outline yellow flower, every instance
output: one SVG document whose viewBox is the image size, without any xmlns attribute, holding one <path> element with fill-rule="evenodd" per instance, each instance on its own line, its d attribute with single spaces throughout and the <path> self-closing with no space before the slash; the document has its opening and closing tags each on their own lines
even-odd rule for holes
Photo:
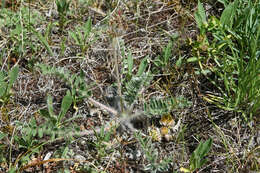
<svg viewBox="0 0 260 173">
<path fill-rule="evenodd" d="M 164 126 L 160 128 L 161 135 L 164 136 L 168 134 L 169 133 L 169 129 L 166 127 Z"/>
<path fill-rule="evenodd" d="M 159 130 L 157 130 L 159 129 L 153 126 L 150 128 L 149 129 L 149 134 L 152 138 L 153 141 L 161 141 L 161 135 Z"/>
<path fill-rule="evenodd" d="M 174 120 L 170 114 L 166 114 L 162 116 L 160 122 L 161 125 L 164 126 L 168 127 L 173 126 L 174 126 L 175 123 Z"/>
</svg>

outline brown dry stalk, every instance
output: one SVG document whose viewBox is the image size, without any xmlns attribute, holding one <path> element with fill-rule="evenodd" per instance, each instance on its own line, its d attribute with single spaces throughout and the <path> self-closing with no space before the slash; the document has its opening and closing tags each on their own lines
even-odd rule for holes
<svg viewBox="0 0 260 173">
<path fill-rule="evenodd" d="M 119 59 L 119 55 L 118 55 L 120 50 L 119 47 L 118 37 L 115 36 L 112 41 L 113 54 L 114 58 L 115 65 L 116 75 L 117 82 L 118 94 L 120 98 L 120 110 L 118 111 L 123 112 L 123 106 L 122 97 L 121 84 L 121 80 L 120 80 L 121 78 L 119 72 L 119 63 L 120 63 Z"/>
<path fill-rule="evenodd" d="M 19 170 L 19 172 L 34 166 L 37 166 L 42 165 L 46 163 L 53 162 L 57 162 L 64 161 L 75 160 L 73 159 L 65 159 L 57 158 L 53 158 L 51 159 L 45 160 L 43 161 L 33 162 L 29 164 L 26 165 Z"/>
<path fill-rule="evenodd" d="M 118 116 L 118 111 L 112 108 L 101 103 L 97 101 L 92 98 L 88 98 L 89 100 L 90 101 L 95 105 L 111 113 L 116 116 Z"/>
</svg>

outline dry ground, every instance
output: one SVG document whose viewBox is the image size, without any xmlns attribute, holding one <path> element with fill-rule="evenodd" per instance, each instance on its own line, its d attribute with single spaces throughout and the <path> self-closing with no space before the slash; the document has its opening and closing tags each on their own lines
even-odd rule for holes
<svg viewBox="0 0 260 173">
<path fill-rule="evenodd" d="M 143 109 L 143 103 L 151 97 L 184 96 L 191 102 L 190 106 L 179 109 L 173 109 L 170 114 L 176 124 L 180 119 L 181 124 L 176 133 L 171 130 L 169 139 L 161 134 L 162 138 L 153 139 L 152 143 L 158 154 L 158 162 L 162 159 L 168 157 L 172 159 L 166 170 L 160 172 L 180 172 L 181 167 L 188 168 L 190 155 L 202 140 L 213 139 L 213 145 L 207 157 L 209 161 L 200 168 L 198 172 L 251 172 L 259 170 L 259 150 L 260 138 L 259 119 L 245 124 L 239 113 L 223 110 L 202 99 L 204 94 L 218 92 L 216 88 L 206 78 L 195 74 L 193 68 L 196 64 L 183 63 L 179 68 L 175 64 L 179 57 L 186 59 L 191 56 L 191 47 L 188 43 L 188 39 L 195 39 L 198 32 L 194 18 L 197 2 L 189 1 L 161 1 L 157 0 L 149 1 L 94 1 L 72 0 L 70 6 L 63 32 L 59 31 L 59 15 L 54 1 L 36 0 L 38 1 L 19 1 L 8 7 L 19 16 L 21 8 L 30 8 L 31 21 L 38 32 L 45 34 L 48 28 L 48 24 L 53 23 L 47 39 L 49 45 L 53 53 L 52 57 L 43 45 L 32 32 L 28 32 L 25 40 L 12 39 L 11 32 L 14 26 L 0 28 L 1 69 L 6 70 L 15 63 L 19 64 L 19 75 L 14 85 L 10 101 L 1 107 L 1 131 L 7 133 L 9 137 L 1 141 L 4 146 L 1 156 L 7 158 L 1 160 L 0 171 L 7 172 L 8 168 L 17 161 L 32 148 L 21 148 L 12 140 L 14 135 L 23 135 L 16 124 L 17 120 L 26 126 L 34 116 L 37 126 L 45 121 L 39 114 L 39 110 L 47 108 L 47 93 L 53 97 L 54 109 L 57 114 L 60 110 L 62 99 L 70 87 L 58 77 L 53 75 L 44 75 L 34 64 L 41 63 L 57 67 L 63 67 L 69 70 L 74 74 L 79 74 L 81 69 L 85 74 L 85 83 L 91 86 L 92 98 L 107 105 L 106 89 L 117 82 L 112 39 L 117 36 L 124 43 L 123 48 L 128 52 L 132 52 L 134 59 L 135 72 L 142 59 L 148 56 L 150 60 L 148 67 L 153 68 L 152 62 L 157 56 L 162 54 L 163 49 L 171 39 L 171 35 L 178 34 L 178 38 L 174 43 L 168 71 L 160 71 L 153 79 L 148 87 L 143 91 L 142 96 L 134 107 L 134 112 Z M 72 172 L 91 172 L 87 167 L 99 172 L 152 172 L 146 168 L 149 164 L 138 141 L 130 130 L 114 131 L 111 139 L 107 142 L 104 151 L 95 145 L 99 140 L 95 134 L 76 137 L 68 141 L 58 140 L 44 145 L 34 154 L 29 156 L 26 169 L 20 160 L 16 166 L 20 168 L 20 172 L 57 172 L 66 169 Z M 113 116 L 103 109 L 94 105 L 86 99 L 77 103 L 78 111 L 71 107 L 66 115 L 66 119 L 78 115 L 82 115 L 65 126 L 71 127 L 79 126 L 81 131 L 100 127 L 110 121 Z M 79 46 L 68 36 L 68 32 L 85 23 L 90 16 L 92 20 L 92 31 L 89 39 L 95 41 L 88 46 L 86 52 L 82 53 Z M 160 114 L 151 118 L 145 119 L 149 123 L 133 125 L 147 137 L 151 137 L 151 130 L 158 130 L 162 127 Z M 224 7 L 218 2 L 205 2 L 204 5 L 207 11 L 207 15 L 220 15 Z M 121 59 L 118 65 L 122 73 L 123 55 L 117 54 Z M 46 136 L 41 139 L 34 137 L 39 141 L 46 141 L 51 140 Z M 50 154 L 49 162 L 43 164 L 43 159 Z M 20 21 L 24 27 L 29 18 Z M 61 44 L 65 44 L 64 51 Z M 65 148 L 69 151 L 64 154 Z"/>
</svg>

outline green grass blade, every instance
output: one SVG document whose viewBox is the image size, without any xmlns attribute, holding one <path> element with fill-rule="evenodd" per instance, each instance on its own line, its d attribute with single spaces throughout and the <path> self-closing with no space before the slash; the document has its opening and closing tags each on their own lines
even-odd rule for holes
<svg viewBox="0 0 260 173">
<path fill-rule="evenodd" d="M 84 39 L 86 39 L 89 35 L 91 31 L 92 27 L 92 22 L 90 17 L 89 16 L 87 23 L 86 23 L 84 28 L 85 28 L 84 34 L 85 32 L 84 36 Z"/>
<path fill-rule="evenodd" d="M 9 81 L 8 85 L 7 92 L 9 92 L 11 88 L 18 76 L 19 70 L 19 66 L 17 65 L 14 67 L 13 67 L 9 74 Z"/>
<path fill-rule="evenodd" d="M 60 123 L 62 119 L 65 115 L 70 107 L 72 103 L 73 99 L 69 91 L 67 91 L 67 93 L 64 97 L 62 101 L 61 107 L 61 111 L 58 118 L 58 123 Z"/>
<path fill-rule="evenodd" d="M 202 4 L 199 0 L 198 2 L 198 9 L 195 13 L 195 19 L 199 29 L 202 30 L 203 27 L 202 27 L 204 23 L 208 22 L 206 20 L 206 14 Z"/>
<path fill-rule="evenodd" d="M 41 33 L 37 31 L 32 27 L 31 28 L 31 29 L 35 35 L 36 35 L 39 40 L 44 46 L 48 52 L 49 54 L 49 55 L 53 56 L 54 55 L 46 39 Z"/>
<path fill-rule="evenodd" d="M 142 60 L 137 73 L 137 76 L 141 76 L 145 70 L 148 64 L 147 59 L 147 57 Z"/>
<path fill-rule="evenodd" d="M 209 139 L 205 142 L 202 144 L 202 148 L 200 152 L 201 157 L 205 157 L 206 155 L 209 151 L 213 142 L 213 141 L 211 138 Z"/>
<path fill-rule="evenodd" d="M 132 75 L 133 65 L 133 58 L 131 53 L 128 54 L 128 60 L 127 58 L 128 62 L 127 60 L 128 70 L 128 74 L 131 75 Z"/>
<path fill-rule="evenodd" d="M 233 23 L 233 21 L 235 14 L 237 3 L 237 1 L 230 3 L 225 9 L 222 14 L 220 20 L 220 22 L 223 24 L 221 25 L 228 26 L 230 28 L 232 27 Z"/>
<path fill-rule="evenodd" d="M 171 58 L 172 53 L 171 52 L 173 45 L 174 44 L 170 41 L 165 49 L 164 54 L 164 65 L 168 65 L 169 61 L 170 56 Z"/>
<path fill-rule="evenodd" d="M 0 71 L 0 98 L 5 95 L 7 87 L 7 83 L 4 81 L 5 77 L 5 76 L 4 72 Z"/>
<path fill-rule="evenodd" d="M 47 97 L 47 105 L 49 113 L 51 117 L 55 117 L 53 106 L 53 100 L 51 96 L 49 94 Z"/>
</svg>

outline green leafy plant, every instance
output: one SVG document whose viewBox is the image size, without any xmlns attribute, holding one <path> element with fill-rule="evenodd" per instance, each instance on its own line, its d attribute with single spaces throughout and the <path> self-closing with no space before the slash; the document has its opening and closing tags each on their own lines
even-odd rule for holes
<svg viewBox="0 0 260 173">
<path fill-rule="evenodd" d="M 198 74 L 202 73 L 203 74 L 208 74 L 209 72 L 209 70 L 203 68 L 202 62 L 204 62 L 207 60 L 206 57 L 200 55 L 204 52 L 207 51 L 209 44 L 208 39 L 206 33 L 208 25 L 209 25 L 206 18 L 206 14 L 202 4 L 199 0 L 198 2 L 198 9 L 195 13 L 195 19 L 198 27 L 200 31 L 200 33 L 197 37 L 197 39 L 196 41 L 192 43 L 192 48 L 193 54 L 194 56 L 187 59 L 188 64 L 189 63 L 194 62 L 198 62 L 200 67 L 200 70 L 196 70 L 197 75 Z"/>
<path fill-rule="evenodd" d="M 97 138 L 97 141 L 94 142 L 94 145 L 98 152 L 98 157 L 101 158 L 107 155 L 107 152 L 111 152 L 113 150 L 110 146 L 110 150 L 109 147 L 109 143 L 111 139 L 111 136 L 113 132 L 113 129 L 112 129 L 108 131 L 103 130 L 105 129 L 103 125 L 100 130 L 100 133 L 96 133 L 96 131 L 94 130 L 96 138 Z"/>
<path fill-rule="evenodd" d="M 31 33 L 30 26 L 32 27 L 44 20 L 44 18 L 36 11 L 30 12 L 29 8 L 23 6 L 19 11 L 15 12 L 8 9 L 1 9 L 0 20 L 0 27 L 8 28 L 7 29 L 8 33 L 4 33 L 9 39 L 8 40 L 10 45 L 13 45 L 9 48 L 11 51 L 13 56 L 23 58 L 23 54 L 24 56 L 28 50 L 31 54 L 36 52 L 38 47 L 34 44 L 31 38 Z"/>
<path fill-rule="evenodd" d="M 260 73 L 259 69 L 260 67 L 259 54 L 259 40 L 260 30 L 259 19 L 257 16 L 257 11 L 259 11 L 259 4 L 249 1 L 245 2 L 240 0 L 236 0 L 225 5 L 225 9 L 219 19 L 212 17 L 207 21 L 205 21 L 205 11 L 201 3 L 199 1 L 196 21 L 201 32 L 196 41 L 192 44 L 193 48 L 194 56 L 188 59 L 188 62 L 198 62 L 201 72 L 218 88 L 222 95 L 223 96 L 216 96 L 213 94 L 203 97 L 208 101 L 215 104 L 224 109 L 239 112 L 243 115 L 246 120 L 254 115 L 259 111 L 260 103 L 259 94 L 260 89 L 259 85 L 260 81 L 259 77 Z M 211 60 L 217 65 L 213 67 L 207 64 Z M 215 77 L 214 79 L 207 77 L 207 74 L 211 74 L 214 73 Z M 206 33 L 212 35 L 213 39 L 209 40 L 207 37 Z"/>
<path fill-rule="evenodd" d="M 154 61 L 154 63 L 157 67 L 162 68 L 165 70 L 167 69 L 167 68 L 170 64 L 169 65 L 170 61 L 169 63 L 171 56 L 172 58 L 172 53 L 173 43 L 171 40 L 165 48 L 163 48 L 163 54 L 162 56 L 158 56 Z"/>
<path fill-rule="evenodd" d="M 190 158 L 190 165 L 189 169 L 181 168 L 180 170 L 184 172 L 193 172 L 202 167 L 207 161 L 208 160 L 203 158 L 208 154 L 208 153 L 211 147 L 212 143 L 213 142 L 211 138 L 204 142 L 200 142 L 199 146 L 193 152 Z"/>
<path fill-rule="evenodd" d="M 198 2 L 198 9 L 195 13 L 195 18 L 196 22 L 201 34 L 205 34 L 205 26 L 206 28 L 208 24 L 207 23 L 206 14 L 202 4 L 199 0 Z"/>
<path fill-rule="evenodd" d="M 38 134 L 38 126 L 37 126 L 35 118 L 32 118 L 28 124 L 27 125 L 23 125 L 22 123 L 17 122 L 17 127 L 20 128 L 21 128 L 21 132 L 23 135 L 21 137 L 15 136 L 15 140 L 19 146 L 19 148 L 28 149 L 29 149 L 34 146 L 38 144 L 38 140 L 35 138 Z M 41 134 L 40 136 L 42 137 Z"/>
<path fill-rule="evenodd" d="M 136 74 L 133 73 L 134 69 L 133 65 L 134 63 L 133 57 L 132 57 L 131 53 L 129 53 L 127 58 L 124 62 L 124 64 L 125 70 L 123 70 L 123 74 L 127 77 L 122 81 L 123 92 L 124 98 L 126 102 L 130 105 L 134 103 L 134 101 L 138 98 L 140 90 L 144 87 L 149 85 L 150 82 L 152 78 L 152 75 L 148 72 L 146 70 L 148 63 L 147 57 L 142 60 L 138 68 L 138 70 Z"/>
<path fill-rule="evenodd" d="M 52 55 L 53 57 L 53 53 L 47 40 L 48 38 L 48 32 L 49 32 L 47 29 L 45 36 L 43 36 L 40 32 L 36 31 L 32 26 L 31 29 L 35 35 L 43 45 L 46 49 L 51 57 Z"/>
<path fill-rule="evenodd" d="M 136 74 L 134 74 L 134 61 L 131 53 L 129 53 L 125 59 L 124 60 L 123 72 L 122 72 L 125 77 L 122 82 L 123 93 L 123 97 L 124 101 L 126 101 L 130 107 L 134 105 L 140 97 L 140 94 L 143 88 L 149 85 L 151 80 L 152 80 L 152 76 L 151 72 L 147 71 L 146 70 L 146 69 L 148 65 L 148 57 L 144 58 L 141 62 L 137 70 Z M 181 96 L 177 98 L 172 97 L 157 99 L 148 99 L 150 100 L 144 102 L 144 112 L 146 116 L 161 115 L 163 115 L 169 113 L 174 109 L 182 109 L 191 105 L 191 102 L 190 102 L 185 98 Z M 166 56 L 170 57 L 171 53 L 169 53 L 170 50 L 172 46 L 171 45 L 166 49 L 168 49 L 165 54 Z M 124 52 L 123 51 L 123 56 L 126 57 L 126 56 L 124 56 Z"/>
<path fill-rule="evenodd" d="M 54 140 L 56 136 L 63 136 L 69 133 L 71 129 L 72 128 L 65 126 L 67 124 L 74 119 L 78 118 L 79 116 L 72 117 L 65 120 L 64 117 L 68 111 L 72 104 L 72 98 L 70 92 L 71 91 L 67 91 L 66 95 L 64 96 L 61 104 L 61 108 L 59 113 L 57 116 L 54 112 L 52 97 L 48 95 L 47 100 L 47 110 L 45 109 L 41 109 L 39 110 L 39 114 L 46 119 L 46 122 L 45 122 L 41 124 L 36 124 L 36 121 L 33 117 L 28 125 L 24 125 L 23 123 L 17 122 L 18 127 L 22 128 L 22 133 L 27 134 L 20 138 L 17 137 L 17 139 L 21 145 L 21 147 L 25 147 L 26 148 L 31 147 L 34 143 L 38 141 L 39 140 L 33 139 L 36 137 L 41 138 L 45 135 L 51 136 L 51 139 Z"/>
<path fill-rule="evenodd" d="M 161 115 L 166 114 L 170 112 L 174 109 L 182 109 L 191 105 L 191 101 L 190 103 L 186 98 L 182 97 L 175 98 L 171 97 L 169 98 L 155 99 L 151 99 L 147 102 L 144 105 L 144 111 L 149 115 Z"/>
<path fill-rule="evenodd" d="M 19 66 L 17 65 L 10 70 L 8 74 L 7 75 L 4 71 L 0 71 L 0 102 L 2 103 L 7 103 L 11 95 L 11 88 L 13 85 L 18 76 L 19 70 Z"/>
<path fill-rule="evenodd" d="M 18 121 L 16 122 L 18 130 L 21 130 L 22 136 L 15 135 L 14 140 L 20 149 L 27 150 L 17 158 L 15 162 L 11 164 L 10 170 L 15 170 L 15 171 L 19 170 L 26 164 L 30 161 L 30 156 L 33 154 L 38 153 L 41 147 L 59 138 L 65 139 L 68 144 L 71 140 L 71 136 L 69 134 L 74 130 L 79 130 L 71 125 L 69 126 L 66 125 L 74 119 L 78 118 L 80 116 L 76 116 L 65 120 L 64 117 L 68 111 L 72 104 L 72 98 L 69 90 L 67 93 L 64 97 L 61 104 L 61 108 L 59 113 L 57 116 L 54 112 L 54 110 L 51 96 L 48 96 L 47 100 L 47 104 L 48 110 L 44 109 L 39 110 L 39 114 L 45 118 L 47 121 L 41 124 L 37 124 L 35 118 L 32 118 L 29 123 L 25 125 Z M 18 162 L 20 162 L 22 166 L 17 167 Z M 66 155 L 66 152 L 64 150 L 63 155 Z M 50 135 L 50 139 L 45 137 Z"/>
<path fill-rule="evenodd" d="M 170 157 L 166 157 L 163 159 L 158 158 L 158 150 L 153 147 L 151 138 L 145 137 L 147 138 L 143 138 L 141 134 L 137 133 L 135 133 L 135 136 L 138 140 L 143 151 L 145 158 L 148 162 L 148 164 L 144 167 L 145 171 L 148 171 L 154 173 L 163 171 L 162 172 L 168 171 L 169 167 L 169 163 L 170 164 L 172 160 Z"/>
<path fill-rule="evenodd" d="M 69 10 L 69 6 L 71 1 L 63 0 L 56 0 L 57 9 L 59 14 L 59 27 L 61 32 L 63 32 L 65 23 L 66 23 L 66 19 L 67 13 Z"/>
<path fill-rule="evenodd" d="M 78 27 L 76 27 L 75 31 L 69 31 L 69 35 L 75 42 L 80 48 L 82 53 L 84 54 L 88 49 L 91 44 L 96 40 L 90 40 L 90 36 L 92 28 L 92 23 L 91 18 L 88 18 L 87 22 L 82 26 Z"/>
<path fill-rule="evenodd" d="M 63 98 L 61 106 L 61 110 L 57 116 L 54 112 L 52 97 L 50 96 L 48 96 L 47 101 L 48 111 L 47 111 L 43 109 L 38 112 L 42 115 L 42 116 L 46 118 L 53 128 L 54 127 L 59 128 L 70 121 L 76 117 L 69 119 L 63 121 L 63 119 L 65 115 L 69 109 L 72 103 L 72 97 L 70 91 L 67 91 L 66 95 Z"/>
<path fill-rule="evenodd" d="M 37 67 L 39 67 L 43 73 L 45 75 L 49 74 L 51 75 L 55 75 L 59 77 L 65 81 L 70 87 L 70 90 L 73 103 L 73 107 L 77 110 L 77 105 L 76 107 L 77 102 L 81 101 L 85 98 L 89 97 L 91 94 L 91 92 L 89 90 L 90 87 L 87 86 L 84 79 L 84 73 L 81 69 L 80 74 L 80 75 L 75 74 L 71 74 L 69 71 L 62 68 L 51 67 L 43 64 L 37 64 Z"/>
<path fill-rule="evenodd" d="M 70 118 L 64 119 L 65 116 L 72 104 L 72 97 L 70 91 L 67 91 L 66 95 L 63 97 L 59 114 L 55 114 L 54 112 L 53 103 L 52 97 L 48 95 L 47 100 L 47 105 L 48 109 L 41 109 L 39 110 L 39 114 L 46 119 L 46 122 L 40 125 L 37 129 L 37 133 L 40 138 L 44 137 L 43 136 L 43 135 L 47 135 L 51 137 L 51 140 L 55 140 L 56 138 L 61 137 L 70 141 L 72 140 L 71 132 L 77 131 L 79 130 L 76 124 L 75 127 L 71 122 L 71 121 L 80 117 L 80 115 L 74 116 Z M 69 122 L 71 124 L 68 126 Z"/>
<path fill-rule="evenodd" d="M 16 159 L 14 162 L 11 162 L 9 158 L 9 172 L 16 172 L 22 168 L 20 167 L 22 167 L 30 161 L 31 161 L 31 158 L 30 158 L 33 154 L 37 154 L 45 143 L 38 140 L 44 136 L 39 135 L 39 131 L 43 130 L 37 124 L 35 118 L 32 118 L 26 125 L 22 122 L 16 121 L 17 128 L 16 129 L 20 131 L 22 135 L 18 135 L 18 133 L 14 133 L 14 141 L 18 148 L 22 150 L 19 151 L 23 151 Z M 12 147 L 11 146 L 10 153 L 10 159 L 11 157 L 11 151 Z M 39 138 L 36 137 L 40 136 L 39 137 Z M 11 141 L 13 140 L 12 138 Z"/>
</svg>

